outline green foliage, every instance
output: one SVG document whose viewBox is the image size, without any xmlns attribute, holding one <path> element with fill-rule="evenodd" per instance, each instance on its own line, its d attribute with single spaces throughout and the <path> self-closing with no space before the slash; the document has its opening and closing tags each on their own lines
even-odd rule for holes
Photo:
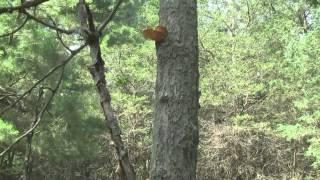
<svg viewBox="0 0 320 180">
<path fill-rule="evenodd" d="M 307 151 L 306 150 L 306 155 L 309 156 L 311 156 L 315 158 L 316 160 L 313 164 L 313 165 L 315 168 L 319 168 L 320 166 L 320 142 L 319 137 L 317 137 L 310 139 L 309 143 L 310 142 L 311 143 Z"/>
<path fill-rule="evenodd" d="M 297 139 L 302 138 L 308 135 L 316 135 L 318 132 L 316 128 L 306 127 L 303 126 L 299 124 L 291 125 L 289 125 L 279 124 L 277 129 L 281 135 L 286 137 L 289 140 L 293 139 Z"/>
<path fill-rule="evenodd" d="M 320 39 L 319 32 L 319 9 L 303 1 L 286 1 L 282 0 L 272 1 L 260 1 L 250 0 L 248 1 L 229 1 L 225 3 L 221 1 L 201 1 L 199 14 L 200 48 L 200 70 L 202 75 L 201 82 L 201 101 L 202 111 L 207 121 L 210 116 L 215 123 L 225 122 L 250 127 L 259 127 L 281 135 L 289 139 L 318 139 L 319 131 L 319 113 L 320 91 L 319 80 L 320 76 L 319 65 L 320 50 L 319 43 Z M 316 164 L 320 161 L 316 152 L 319 151 L 318 141 L 312 140 L 307 154 L 316 157 Z M 307 15 L 307 31 L 298 17 L 304 10 Z"/>
<path fill-rule="evenodd" d="M 260 129 L 272 134 L 283 136 L 291 141 L 308 141 L 305 155 L 315 158 L 314 167 L 319 169 L 320 161 L 320 143 L 319 138 L 320 116 L 320 15 L 319 2 L 314 0 L 303 0 L 289 1 L 283 0 L 265 1 L 251 0 L 227 1 L 199 0 L 198 4 L 199 16 L 200 82 L 201 94 L 200 125 L 204 134 L 213 131 L 209 128 L 214 124 L 245 126 L 246 129 Z M 72 179 L 94 169 L 97 176 L 102 179 L 115 179 L 115 166 L 117 162 L 99 102 L 91 77 L 87 69 L 91 63 L 87 48 L 76 57 L 67 65 L 61 87 L 37 130 L 33 141 L 35 172 L 39 178 Z M 158 12 L 159 0 L 130 0 L 123 3 L 113 21 L 108 25 L 101 43 L 102 55 L 105 61 L 107 83 L 112 96 L 112 104 L 122 129 L 122 135 L 139 178 L 148 178 L 151 141 L 151 120 L 153 116 L 154 85 L 156 74 L 156 59 L 154 42 L 144 40 L 141 31 L 148 26 L 156 26 L 159 22 Z M 53 67 L 61 62 L 69 55 L 56 37 L 56 32 L 47 29 L 35 22 L 30 20 L 23 29 L 10 38 L 2 38 L 0 46 L 0 109 L 14 100 L 15 96 L 24 92 Z M 2 118 L 12 120 L 12 125 L 0 120 L 0 141 L 7 143 L 30 126 L 34 117 L 34 112 L 38 91 L 38 87 Z M 75 27 L 78 23 L 76 11 L 77 0 L 51 0 L 38 7 L 37 17 L 48 22 L 50 16 L 62 27 Z M 99 25 L 112 10 L 117 1 L 91 0 L 90 4 Z M 0 34 L 10 31 L 23 22 L 23 18 L 17 18 L 18 13 L 0 15 Z M 71 47 L 79 46 L 80 40 L 75 36 L 63 36 L 64 42 Z M 18 148 L 14 162 L 21 170 L 23 162 L 24 148 Z M 57 72 L 40 85 L 49 88 L 57 82 Z M 18 5 L 21 1 L 0 1 L 0 6 Z M 307 16 L 307 27 L 300 21 L 303 10 Z M 210 144 L 200 144 L 200 152 L 209 152 L 203 147 L 215 147 Z M 209 143 L 205 136 L 201 136 L 201 143 Z M 11 97 L 2 100 L 8 93 Z M 211 163 L 206 158 L 204 164 Z"/>
<path fill-rule="evenodd" d="M 0 118 L 0 141 L 1 145 L 3 143 L 7 143 L 7 144 L 11 142 L 18 134 L 20 132 L 14 127 L 15 126 L 7 122 Z"/>
<path fill-rule="evenodd" d="M 238 115 L 231 118 L 231 120 L 234 124 L 239 125 L 244 125 L 249 123 L 250 125 L 250 119 L 251 121 L 254 117 L 252 115 L 246 114 L 242 114 L 244 115 Z"/>
</svg>

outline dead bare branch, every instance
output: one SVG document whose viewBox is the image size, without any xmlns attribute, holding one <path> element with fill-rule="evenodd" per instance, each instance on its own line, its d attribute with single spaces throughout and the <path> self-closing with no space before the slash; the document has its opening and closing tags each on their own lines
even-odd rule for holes
<svg viewBox="0 0 320 180">
<path fill-rule="evenodd" d="M 90 50 L 90 54 L 93 65 L 89 66 L 89 70 L 95 83 L 99 96 L 100 102 L 107 125 L 110 131 L 111 138 L 115 144 L 118 159 L 119 167 L 116 171 L 118 175 L 121 180 L 135 180 L 136 176 L 135 172 L 129 158 L 128 152 L 124 144 L 121 136 L 121 132 L 118 121 L 113 111 L 114 111 L 111 104 L 111 98 L 110 93 L 107 87 L 105 76 L 105 72 L 104 61 L 101 54 L 100 41 L 99 43 L 101 32 L 104 28 L 111 20 L 115 14 L 122 1 L 123 0 L 119 0 L 117 5 L 114 10 L 110 15 L 104 22 L 100 27 L 100 31 L 94 27 L 94 21 L 90 9 L 85 0 L 79 0 L 78 7 L 78 13 L 82 31 L 89 30 L 88 34 L 85 32 L 80 33 L 85 39 L 89 46 Z"/>
</svg>

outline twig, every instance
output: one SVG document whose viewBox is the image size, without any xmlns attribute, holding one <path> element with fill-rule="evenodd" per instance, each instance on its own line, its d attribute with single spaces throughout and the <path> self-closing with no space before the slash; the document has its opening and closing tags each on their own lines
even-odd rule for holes
<svg viewBox="0 0 320 180">
<path fill-rule="evenodd" d="M 200 40 L 199 43 L 202 49 L 211 56 L 212 59 L 215 59 L 215 56 L 213 52 L 207 49 L 204 45 L 202 40 Z"/>
<path fill-rule="evenodd" d="M 20 77 L 13 81 L 9 86 L 10 87 L 14 86 L 16 84 L 21 80 L 25 78 L 28 74 L 28 72 L 24 72 L 24 71 L 20 73 L 22 74 L 23 73 L 23 76 Z"/>
<path fill-rule="evenodd" d="M 70 52 L 72 52 L 72 51 L 65 43 L 62 38 L 62 37 L 58 31 L 56 31 L 57 37 L 57 38 L 65 49 L 66 49 Z"/>
<path fill-rule="evenodd" d="M 47 78 L 54 73 L 54 72 L 62 67 L 63 67 L 76 55 L 85 47 L 88 45 L 86 44 L 83 45 L 77 49 L 71 52 L 71 55 L 65 60 L 61 63 L 49 70 L 47 74 L 45 75 L 39 80 L 31 87 L 26 91 L 14 102 L 8 106 L 6 107 L 1 111 L 0 110 L 0 115 L 3 115 L 7 110 L 11 108 L 15 105 L 28 94 L 32 92 L 33 89 Z"/>
<path fill-rule="evenodd" d="M 44 26 L 49 28 L 60 32 L 61 33 L 68 34 L 72 34 L 76 32 L 78 32 L 74 29 L 69 29 L 71 30 L 62 28 L 59 27 L 46 22 L 32 15 L 26 11 L 25 10 L 21 12 L 24 13 L 28 17 L 33 20 L 43 25 Z"/>
<path fill-rule="evenodd" d="M 66 48 L 69 52 L 73 52 L 72 51 L 64 42 L 61 35 L 60 35 L 59 31 L 56 31 L 57 37 L 57 38 L 60 42 L 64 48 Z M 55 21 L 54 21 L 52 17 L 48 16 L 49 18 L 56 27 L 57 25 Z"/>
<path fill-rule="evenodd" d="M 33 129 L 28 135 L 26 135 L 27 142 L 26 149 L 25 157 L 24 162 L 24 173 L 23 175 L 25 179 L 30 179 L 30 178 L 32 171 L 31 172 L 32 166 L 32 159 L 31 161 L 32 155 L 32 143 L 34 134 L 35 134 Z M 30 128 L 32 128 L 38 120 L 39 114 L 39 106 L 41 103 L 41 99 L 43 96 L 44 92 L 42 87 L 40 87 L 39 90 L 39 92 L 37 100 L 35 107 L 35 117 L 34 121 L 32 123 Z"/>
<path fill-rule="evenodd" d="M 118 2 L 109 16 L 101 23 L 97 29 L 97 31 L 100 33 L 98 34 L 102 34 L 102 32 L 110 21 L 112 20 L 118 9 L 123 1 L 124 0 L 119 0 Z"/>
<path fill-rule="evenodd" d="M 63 78 L 64 72 L 64 68 L 65 66 L 62 67 L 62 72 L 60 76 L 57 84 L 55 88 L 47 102 L 39 113 L 39 116 L 38 116 L 36 121 L 32 127 L 20 136 L 9 146 L 3 151 L 0 153 L 0 157 L 2 156 L 10 150 L 11 150 L 13 146 L 19 142 L 30 133 L 34 131 L 34 129 L 38 126 L 41 121 L 45 111 L 46 111 L 52 100 L 56 93 L 59 88 Z"/>
<path fill-rule="evenodd" d="M 250 5 L 248 0 L 246 0 L 247 12 L 248 19 L 247 26 L 248 28 L 250 25 L 252 20 L 251 19 Z"/>
<path fill-rule="evenodd" d="M 26 17 L 22 24 L 20 24 L 17 28 L 10 32 L 0 35 L 0 39 L 1 38 L 12 35 L 19 31 L 21 29 L 22 29 L 29 19 L 30 18 Z"/>
</svg>

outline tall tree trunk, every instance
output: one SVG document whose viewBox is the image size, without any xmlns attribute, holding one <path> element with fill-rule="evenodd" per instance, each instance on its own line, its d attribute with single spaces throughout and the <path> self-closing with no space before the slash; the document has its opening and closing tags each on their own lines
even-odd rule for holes
<svg viewBox="0 0 320 180">
<path fill-rule="evenodd" d="M 197 4 L 196 0 L 160 0 L 160 25 L 165 26 L 168 31 L 168 37 L 161 43 L 156 43 L 158 61 L 156 86 L 155 117 L 153 123 L 153 136 L 151 180 L 192 180 L 196 179 L 196 167 L 198 138 L 198 124 L 199 92 L 198 49 L 197 16 Z"/>
</svg>

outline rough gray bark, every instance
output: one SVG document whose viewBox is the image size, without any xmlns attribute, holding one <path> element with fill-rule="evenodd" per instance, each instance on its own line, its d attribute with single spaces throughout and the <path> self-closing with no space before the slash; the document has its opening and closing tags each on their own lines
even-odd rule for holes
<svg viewBox="0 0 320 180">
<path fill-rule="evenodd" d="M 192 180 L 196 179 L 196 166 L 198 139 L 198 122 L 199 94 L 198 47 L 197 18 L 197 4 L 196 0 L 160 0 L 160 25 L 165 26 L 168 31 L 168 36 L 163 43 L 156 43 L 158 61 L 156 87 L 155 112 L 155 117 L 153 123 L 153 136 L 152 157 L 151 180 Z"/>
</svg>

